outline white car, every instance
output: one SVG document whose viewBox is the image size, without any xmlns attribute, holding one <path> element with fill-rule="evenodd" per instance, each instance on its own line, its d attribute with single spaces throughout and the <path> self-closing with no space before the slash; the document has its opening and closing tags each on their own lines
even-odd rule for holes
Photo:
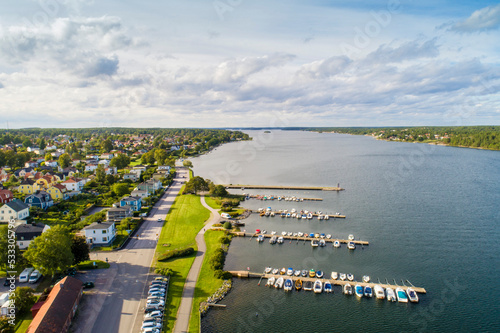
<svg viewBox="0 0 500 333">
<path fill-rule="evenodd" d="M 162 327 L 162 323 L 157 322 L 153 322 L 149 321 L 147 322 L 143 322 L 141 329 L 148 328 L 160 328 Z"/>
<path fill-rule="evenodd" d="M 144 316 L 144 319 L 153 318 L 162 318 L 163 316 L 163 312 L 158 310 L 159 311 L 153 311 L 149 313 Z"/>
<path fill-rule="evenodd" d="M 156 293 L 160 292 L 158 293 L 165 293 L 166 289 L 164 288 L 157 287 L 153 287 L 149 289 L 148 294 Z"/>
<path fill-rule="evenodd" d="M 158 299 L 148 299 L 146 304 L 149 305 L 159 305 L 164 306 L 165 304 L 166 303 L 162 300 Z"/>
</svg>

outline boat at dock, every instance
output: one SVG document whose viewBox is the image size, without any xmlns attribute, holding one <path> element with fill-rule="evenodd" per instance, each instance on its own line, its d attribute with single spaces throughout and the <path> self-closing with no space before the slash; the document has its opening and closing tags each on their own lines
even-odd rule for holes
<svg viewBox="0 0 500 333">
<path fill-rule="evenodd" d="M 332 284 L 328 281 L 327 280 L 324 284 L 324 291 L 327 293 L 331 293 L 333 291 Z"/>
<path fill-rule="evenodd" d="M 279 269 L 278 268 L 274 268 L 272 271 L 272 272 L 273 275 L 277 275 L 279 273 Z"/>
<path fill-rule="evenodd" d="M 339 276 L 340 280 L 345 281 L 346 279 L 346 274 L 344 273 L 340 273 Z"/>
<path fill-rule="evenodd" d="M 301 273 L 302 278 L 303 277 L 307 277 L 308 273 L 308 271 L 306 270 L 302 270 Z"/>
<path fill-rule="evenodd" d="M 406 292 L 407 292 L 408 297 L 410 301 L 411 302 L 418 303 L 419 301 L 419 299 L 417 294 L 414 289 L 410 288 L 407 288 Z"/>
<path fill-rule="evenodd" d="M 281 235 L 279 238 L 278 236 L 277 243 L 279 244 L 283 244 L 284 240 L 284 239 Z"/>
<path fill-rule="evenodd" d="M 396 287 L 396 294 L 398 302 L 406 303 L 408 302 L 408 298 L 406 293 L 402 288 L 398 287 L 397 289 Z"/>
<path fill-rule="evenodd" d="M 279 277 L 276 281 L 274 285 L 275 288 L 278 289 L 282 288 L 284 283 L 284 279 L 283 277 Z"/>
<path fill-rule="evenodd" d="M 314 269 L 310 269 L 309 273 L 309 277 L 314 278 L 316 275 L 316 273 Z"/>
<path fill-rule="evenodd" d="M 325 247 L 326 245 L 326 243 L 324 239 L 320 239 L 319 242 L 319 246 L 321 247 Z"/>
<path fill-rule="evenodd" d="M 272 269 L 273 268 L 269 266 L 265 268 L 264 273 L 268 274 L 271 273 Z"/>
<path fill-rule="evenodd" d="M 375 295 L 377 299 L 384 299 L 385 297 L 385 293 L 383 287 L 382 287 L 379 285 L 375 285 L 373 289 L 374 289 Z"/>
<path fill-rule="evenodd" d="M 329 220 L 329 215 L 325 215 L 324 218 L 324 220 Z"/>
<path fill-rule="evenodd" d="M 340 246 L 340 242 L 337 240 L 335 240 L 333 244 L 333 245 L 335 248 L 339 248 Z"/>
<path fill-rule="evenodd" d="M 365 286 L 364 289 L 364 296 L 369 297 L 373 297 L 373 291 L 371 287 L 369 286 Z"/>
<path fill-rule="evenodd" d="M 354 240 L 354 237 L 351 233 L 348 237 L 349 240 Z"/>
<path fill-rule="evenodd" d="M 354 281 L 354 275 L 350 273 L 347 274 L 347 279 L 350 281 Z"/>
<path fill-rule="evenodd" d="M 293 268 L 290 267 L 290 269 L 289 267 L 286 274 L 289 276 L 292 276 L 294 271 Z"/>
<path fill-rule="evenodd" d="M 275 244 L 277 242 L 277 238 L 276 236 L 272 236 L 269 241 L 270 244 Z"/>
<path fill-rule="evenodd" d="M 303 284 L 301 279 L 297 279 L 295 282 L 295 289 L 298 291 L 302 289 L 302 286 Z"/>
<path fill-rule="evenodd" d="M 313 282 L 311 281 L 306 281 L 303 286 L 303 289 L 306 291 L 311 291 L 313 287 Z"/>
<path fill-rule="evenodd" d="M 316 277 L 318 278 L 322 278 L 323 276 L 323 272 L 321 270 L 317 270 L 319 271 L 316 271 Z"/>
<path fill-rule="evenodd" d="M 337 280 L 338 276 L 338 273 L 337 272 L 333 272 L 331 273 L 331 277 L 333 280 Z"/>
<path fill-rule="evenodd" d="M 257 241 L 258 242 L 263 242 L 264 240 L 264 235 L 260 234 L 259 236 L 258 234 Z"/>
<path fill-rule="evenodd" d="M 356 285 L 355 288 L 355 292 L 356 296 L 361 297 L 363 297 L 364 294 L 363 287 L 359 285 Z"/>
<path fill-rule="evenodd" d="M 370 282 L 370 277 L 368 275 L 364 275 L 362 278 L 363 282 L 368 283 Z"/>
<path fill-rule="evenodd" d="M 284 290 L 287 291 L 291 291 L 293 287 L 293 283 L 292 278 L 291 280 L 290 278 L 286 280 L 284 284 Z"/>
<path fill-rule="evenodd" d="M 327 234 L 326 237 L 327 239 L 331 239 L 332 235 L 331 234 Z"/>
<path fill-rule="evenodd" d="M 314 247 L 318 247 L 319 245 L 319 241 L 315 239 L 311 240 L 311 246 Z"/>
<path fill-rule="evenodd" d="M 313 289 L 314 293 L 322 293 L 323 288 L 323 284 L 321 280 L 317 279 L 314 283 L 314 285 Z"/>
<path fill-rule="evenodd" d="M 285 275 L 286 273 L 286 268 L 283 267 L 280 271 L 280 275 Z"/>
<path fill-rule="evenodd" d="M 294 276 L 299 277 L 301 273 L 301 271 L 299 270 L 295 270 L 294 272 Z"/>
<path fill-rule="evenodd" d="M 390 288 L 386 288 L 386 295 L 387 301 L 396 302 L 396 295 L 394 289 Z"/>
<path fill-rule="evenodd" d="M 273 276 L 271 276 L 268 280 L 266 284 L 266 286 L 272 287 L 273 285 L 274 287 L 274 284 L 276 280 L 277 279 Z"/>
<path fill-rule="evenodd" d="M 350 250 L 354 250 L 356 247 L 354 242 L 350 241 L 351 242 L 348 242 L 347 248 Z"/>
<path fill-rule="evenodd" d="M 352 295 L 353 291 L 352 290 L 352 286 L 348 283 L 344 285 L 343 290 L 344 294 L 347 295 Z"/>
</svg>

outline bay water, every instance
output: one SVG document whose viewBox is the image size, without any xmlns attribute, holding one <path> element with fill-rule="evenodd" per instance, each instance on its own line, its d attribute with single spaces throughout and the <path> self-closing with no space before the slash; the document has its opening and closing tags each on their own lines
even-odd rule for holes
<svg viewBox="0 0 500 333">
<path fill-rule="evenodd" d="M 432 332 L 500 332 L 500 308 L 499 304 L 500 250 L 500 152 L 410 143 L 378 141 L 370 137 L 338 134 L 272 130 L 270 134 L 263 131 L 247 131 L 254 141 L 228 143 L 208 154 L 192 159 L 195 174 L 221 184 L 324 186 L 342 186 L 346 191 L 236 190 L 231 192 L 322 198 L 322 201 L 287 202 L 248 200 L 242 204 L 247 208 L 293 209 L 345 214 L 347 219 L 331 219 L 327 221 L 260 217 L 255 213 L 245 220 L 245 230 L 264 229 L 268 231 L 319 232 L 345 239 L 351 233 L 358 239 L 369 241 L 370 245 L 349 252 L 344 244 L 341 248 L 312 248 L 308 242 L 287 241 L 281 245 L 271 245 L 267 240 L 259 244 L 254 239 L 234 237 L 224 266 L 226 270 L 247 270 L 261 273 L 266 266 L 323 270 L 328 277 L 332 271 L 354 274 L 358 282 L 365 273 L 373 280 L 401 284 L 410 282 L 427 290 L 427 294 L 419 294 L 421 302 L 405 304 L 343 295 L 339 286 L 334 287 L 333 294 L 317 294 L 301 291 L 286 292 L 258 284 L 258 279 L 233 279 L 233 289 L 221 303 L 228 305 L 224 310 L 212 309 L 202 320 L 202 332 Z"/>
</svg>

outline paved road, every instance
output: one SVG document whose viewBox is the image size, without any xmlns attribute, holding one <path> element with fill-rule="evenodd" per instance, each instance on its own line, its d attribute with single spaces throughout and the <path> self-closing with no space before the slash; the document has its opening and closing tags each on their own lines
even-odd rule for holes
<svg viewBox="0 0 500 333">
<path fill-rule="evenodd" d="M 160 218 L 164 220 L 182 185 L 187 178 L 187 170 L 178 169 L 177 177 L 169 189 L 162 197 L 138 231 L 135 238 L 130 240 L 126 247 L 119 251 L 105 253 L 103 252 L 91 254 L 91 259 L 98 259 L 103 260 L 107 257 L 111 265 L 109 269 L 103 270 L 95 276 L 96 287 L 85 300 L 74 326 L 73 333 L 88 333 L 92 332 L 99 333 L 122 333 L 139 332 L 142 311 L 140 311 L 145 290 L 148 281 L 150 268 L 154 255 L 158 237 L 161 231 L 162 223 L 156 222 Z"/>
<path fill-rule="evenodd" d="M 206 245 L 204 239 L 205 230 L 211 227 L 214 223 L 218 223 L 220 221 L 221 217 L 218 212 L 206 204 L 205 198 L 203 195 L 201 202 L 203 206 L 211 211 L 211 218 L 205 226 L 197 235 L 195 239 L 198 247 L 197 254 L 189 272 L 186 280 L 176 321 L 173 332 L 176 333 L 188 332 L 189 325 L 189 321 L 191 313 L 194 294 L 196 284 L 204 258 L 206 250 Z"/>
</svg>

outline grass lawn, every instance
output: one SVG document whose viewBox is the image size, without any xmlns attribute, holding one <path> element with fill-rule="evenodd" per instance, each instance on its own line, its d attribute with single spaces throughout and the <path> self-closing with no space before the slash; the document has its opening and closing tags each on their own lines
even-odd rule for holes
<svg viewBox="0 0 500 333">
<path fill-rule="evenodd" d="M 112 250 L 120 247 L 125 241 L 129 236 L 129 234 L 125 231 L 117 231 L 116 236 L 111 246 L 94 247 L 91 251 L 112 251 Z"/>
<path fill-rule="evenodd" d="M 85 270 L 94 269 L 93 265 L 93 261 L 97 263 L 97 267 L 98 269 L 109 268 L 110 266 L 110 264 L 104 261 L 98 260 L 87 260 L 89 261 L 84 261 L 78 264 L 77 265 L 77 269 L 80 270 Z"/>
<path fill-rule="evenodd" d="M 196 235 L 201 229 L 210 216 L 210 212 L 201 205 L 200 196 L 190 195 L 178 195 L 167 216 L 166 221 L 162 230 L 156 251 L 157 257 L 169 250 L 184 248 L 190 246 L 197 250 L 195 239 Z M 167 267 L 173 271 L 170 282 L 167 299 L 164 329 L 167 333 L 172 331 L 180 303 L 181 297 L 183 291 L 185 280 L 194 260 L 196 253 L 190 256 L 182 258 L 177 258 L 162 262 L 155 262 L 156 266 L 160 268 Z M 168 246 L 163 246 L 163 244 L 171 244 Z"/>
<path fill-rule="evenodd" d="M 209 196 L 205 196 L 205 200 L 208 205 L 209 206 L 214 209 L 215 209 L 219 210 L 221 208 L 220 204 L 218 204 L 214 198 Z"/>
<path fill-rule="evenodd" d="M 18 333 L 25 333 L 27 330 L 33 319 L 30 311 L 29 311 L 24 314 L 20 315 L 16 315 L 16 320 L 15 332 Z"/>
<path fill-rule="evenodd" d="M 207 250 L 205 256 L 195 289 L 193 304 L 189 326 L 189 332 L 198 333 L 200 328 L 200 320 L 199 307 L 200 303 L 204 301 L 216 291 L 219 289 L 222 284 L 223 280 L 214 278 L 214 271 L 210 265 L 209 261 L 216 249 L 218 249 L 221 245 L 220 239 L 224 236 L 224 231 L 218 231 L 208 230 L 205 234 L 205 241 L 207 246 Z"/>
</svg>

